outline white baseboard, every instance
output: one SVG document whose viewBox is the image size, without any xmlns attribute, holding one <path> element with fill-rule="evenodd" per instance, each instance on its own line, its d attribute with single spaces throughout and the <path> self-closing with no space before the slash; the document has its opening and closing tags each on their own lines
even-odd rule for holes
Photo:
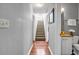
<svg viewBox="0 0 79 59">
<path fill-rule="evenodd" d="M 48 46 L 49 52 L 50 50 L 51 55 L 53 55 L 51 48 Z"/>
<path fill-rule="evenodd" d="M 29 50 L 28 54 L 26 55 L 30 55 L 31 51 L 33 47 L 33 44 Z"/>
</svg>

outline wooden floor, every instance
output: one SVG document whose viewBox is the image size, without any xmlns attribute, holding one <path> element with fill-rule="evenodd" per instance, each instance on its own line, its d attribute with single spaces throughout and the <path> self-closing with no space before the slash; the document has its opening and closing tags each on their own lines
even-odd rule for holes
<svg viewBox="0 0 79 59">
<path fill-rule="evenodd" d="M 30 55 L 50 55 L 50 52 L 48 48 L 48 43 L 44 41 L 34 41 L 33 43 L 33 47 L 31 51 Z"/>
</svg>

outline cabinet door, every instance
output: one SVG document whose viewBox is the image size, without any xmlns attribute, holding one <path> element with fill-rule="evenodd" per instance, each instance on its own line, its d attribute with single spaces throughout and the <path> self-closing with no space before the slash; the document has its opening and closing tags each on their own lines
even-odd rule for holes
<svg viewBox="0 0 79 59">
<path fill-rule="evenodd" d="M 69 38 L 63 38 L 62 41 L 61 51 L 62 55 L 68 55 L 72 54 L 72 38 L 68 37 Z"/>
</svg>

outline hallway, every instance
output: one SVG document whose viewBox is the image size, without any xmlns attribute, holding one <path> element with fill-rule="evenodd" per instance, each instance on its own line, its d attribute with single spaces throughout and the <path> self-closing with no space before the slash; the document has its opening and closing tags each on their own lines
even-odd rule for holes
<svg viewBox="0 0 79 59">
<path fill-rule="evenodd" d="M 59 15 L 60 15 L 60 8 L 61 10 L 60 6 L 61 8 L 60 4 L 48 3 L 42 4 L 44 3 L 33 3 L 35 4 L 30 3 L 26 3 L 22 4 L 24 3 L 20 4 L 21 3 L 6 4 L 2 3 L 1 5 L 0 3 L 0 9 L 1 7 L 0 14 L 0 55 L 28 55 L 26 54 L 31 55 L 50 55 L 61 54 L 61 39 L 59 33 L 60 35 L 61 29 L 60 31 L 61 27 L 61 19 Z M 52 10 L 54 7 L 55 11 L 54 13 Z M 51 16 L 54 15 L 53 17 Z M 54 19 L 54 23 L 53 21 Z M 54 14 L 55 13 L 55 16 Z"/>
<path fill-rule="evenodd" d="M 30 55 L 50 55 L 50 52 L 48 46 L 48 42 L 46 42 L 45 31 L 44 22 L 42 17 L 41 15 L 38 19 L 40 20 L 37 21 L 37 25 L 36 32 L 35 39 L 32 44 L 33 44 L 33 45 Z"/>
<path fill-rule="evenodd" d="M 31 55 L 50 55 L 51 54 L 48 47 L 48 43 L 44 41 L 34 41 L 33 44 L 32 50 L 30 54 Z"/>
</svg>

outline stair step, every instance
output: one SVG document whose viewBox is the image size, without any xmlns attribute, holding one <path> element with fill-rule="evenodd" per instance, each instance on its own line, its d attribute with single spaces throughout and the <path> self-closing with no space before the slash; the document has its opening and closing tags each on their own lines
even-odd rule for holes
<svg viewBox="0 0 79 59">
<path fill-rule="evenodd" d="M 42 28 L 37 28 L 37 30 L 45 30 Z"/>
<path fill-rule="evenodd" d="M 45 33 L 36 33 L 36 35 L 45 35 Z"/>
<path fill-rule="evenodd" d="M 35 40 L 38 41 L 45 41 L 45 37 L 36 37 Z"/>
<path fill-rule="evenodd" d="M 43 32 L 38 32 L 35 34 L 46 34 Z"/>
<path fill-rule="evenodd" d="M 37 28 L 37 31 L 39 29 L 44 30 L 44 27 L 41 27 Z"/>
<path fill-rule="evenodd" d="M 44 32 L 44 30 L 38 30 L 35 32 Z"/>
<path fill-rule="evenodd" d="M 40 26 L 45 27 L 41 25 L 45 25 L 43 24 L 39 24 L 36 26 Z"/>
<path fill-rule="evenodd" d="M 39 33 L 40 32 L 44 33 L 44 31 L 38 30 L 40 31 L 35 31 Z"/>
<path fill-rule="evenodd" d="M 46 37 L 44 35 L 40 36 L 41 35 L 36 35 L 36 37 Z"/>
<path fill-rule="evenodd" d="M 41 37 L 45 37 L 45 35 L 37 35 L 35 36 Z"/>
<path fill-rule="evenodd" d="M 34 39 L 45 39 L 45 37 L 37 37 Z"/>
<path fill-rule="evenodd" d="M 39 28 L 36 29 L 39 30 L 43 30 L 45 29 Z"/>
<path fill-rule="evenodd" d="M 37 27 L 37 31 L 39 29 L 44 30 L 44 26 L 42 29 L 42 27 L 39 27 L 38 29 Z"/>
</svg>

